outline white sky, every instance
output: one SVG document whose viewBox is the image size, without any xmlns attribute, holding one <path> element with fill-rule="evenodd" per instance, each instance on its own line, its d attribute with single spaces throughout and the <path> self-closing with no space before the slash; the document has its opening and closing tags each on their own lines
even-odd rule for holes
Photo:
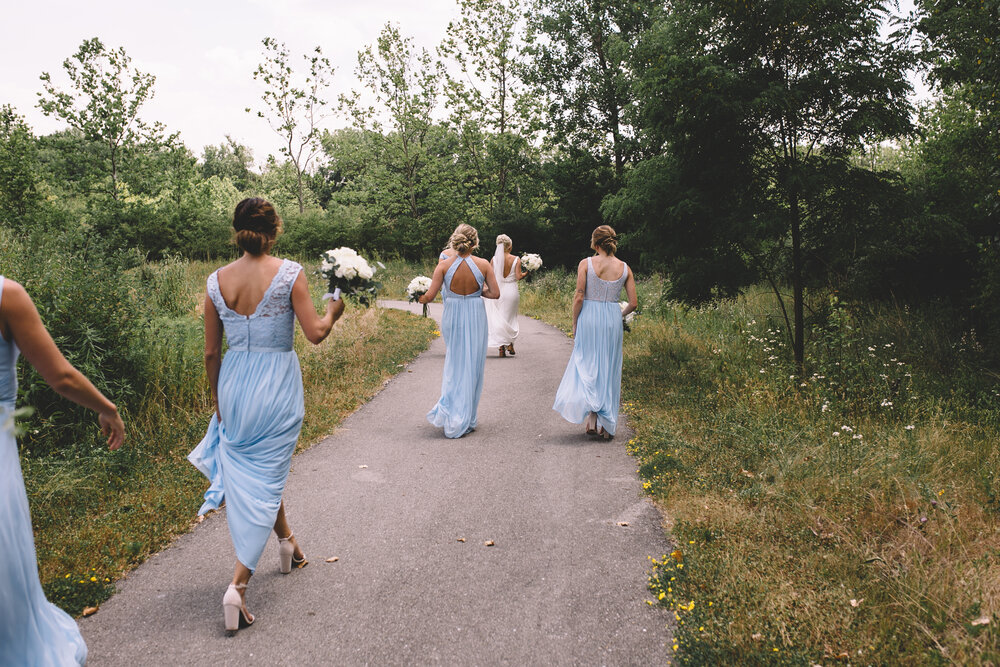
<svg viewBox="0 0 1000 667">
<path fill-rule="evenodd" d="M 413 36 L 416 46 L 432 50 L 443 39 L 448 22 L 458 16 L 455 0 L 370 0 L 361 3 L 342 0 L 173 0 L 158 3 L 117 0 L 92 0 L 88 2 L 61 0 L 8 0 L 2 10 L 4 37 L 0 42 L 0 103 L 11 103 L 28 121 L 37 135 L 62 129 L 61 121 L 43 116 L 36 106 L 42 71 L 50 73 L 58 86 L 69 89 L 62 64 L 86 38 L 99 37 L 109 49 L 123 46 L 139 70 L 156 75 L 155 98 L 140 111 L 143 120 L 164 122 L 169 132 L 180 131 L 182 141 L 199 157 L 204 145 L 222 143 L 226 134 L 251 147 L 259 164 L 279 149 L 279 140 L 264 120 L 243 111 L 247 106 L 259 107 L 261 86 L 251 78 L 262 52 L 261 41 L 267 35 L 287 43 L 295 59 L 319 44 L 337 69 L 328 99 L 353 88 L 357 51 L 374 42 L 386 21 L 398 22 L 404 35 Z M 325 126 L 331 129 L 347 125 L 343 118 L 327 119 Z M 900 0 L 902 13 L 912 10 L 913 0 Z M 926 89 L 916 82 L 920 97 L 926 97 Z"/>
<path fill-rule="evenodd" d="M 199 157 L 204 145 L 222 143 L 226 134 L 251 147 L 258 163 L 279 150 L 279 140 L 264 120 L 243 111 L 248 106 L 260 108 L 261 87 L 251 76 L 262 54 L 261 40 L 268 35 L 286 43 L 293 54 L 293 66 L 301 61 L 301 55 L 319 44 L 336 69 L 328 100 L 355 87 L 354 71 L 358 50 L 374 42 L 385 22 L 395 21 L 416 44 L 431 50 L 443 39 L 448 22 L 459 16 L 455 0 L 371 0 L 362 3 L 337 0 L 170 0 L 166 2 L 25 0 L 4 2 L 2 18 L 5 36 L 0 42 L 0 103 L 11 103 L 40 136 L 63 128 L 61 121 L 44 116 L 36 106 L 42 71 L 50 73 L 55 84 L 67 91 L 70 87 L 61 63 L 76 52 L 83 40 L 98 36 L 109 49 L 123 46 L 139 70 L 156 75 L 155 96 L 139 113 L 144 120 L 164 122 L 169 132 L 180 131 L 182 141 Z M 348 125 L 342 118 L 329 118 L 323 127 L 333 128 Z"/>
</svg>

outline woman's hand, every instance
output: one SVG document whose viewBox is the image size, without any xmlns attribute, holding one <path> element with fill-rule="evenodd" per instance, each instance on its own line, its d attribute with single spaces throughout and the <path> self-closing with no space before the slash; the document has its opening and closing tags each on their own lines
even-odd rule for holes
<svg viewBox="0 0 1000 667">
<path fill-rule="evenodd" d="M 99 415 L 99 422 L 102 433 L 108 440 L 109 449 L 112 451 L 116 450 L 124 443 L 124 425 L 115 405 L 111 410 L 101 412 Z"/>
</svg>

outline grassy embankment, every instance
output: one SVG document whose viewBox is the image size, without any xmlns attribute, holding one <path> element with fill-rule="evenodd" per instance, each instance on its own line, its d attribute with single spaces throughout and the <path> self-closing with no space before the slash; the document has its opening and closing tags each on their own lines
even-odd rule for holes
<svg viewBox="0 0 1000 667">
<path fill-rule="evenodd" d="M 693 310 L 661 300 L 662 283 L 655 277 L 639 283 L 641 315 L 626 335 L 622 406 L 637 434 L 626 446 L 636 458 L 645 489 L 663 510 L 677 551 L 651 555 L 650 588 L 676 616 L 676 661 L 688 664 L 994 664 L 1000 661 L 1000 490 L 1000 401 L 995 376 L 983 370 L 974 334 L 954 334 L 939 318 L 929 319 L 904 308 L 815 303 L 826 316 L 808 343 L 806 378 L 798 378 L 790 361 L 789 343 L 772 294 L 757 289 L 738 299 Z M 549 272 L 522 289 L 522 311 L 568 330 L 573 276 Z"/>
<path fill-rule="evenodd" d="M 145 267 L 146 289 L 182 305 L 175 317 L 152 313 L 148 335 L 142 339 L 146 389 L 139 410 L 125 416 L 128 437 L 125 447 L 114 453 L 97 449 L 71 456 L 21 456 L 34 524 L 41 579 L 50 598 L 74 614 L 105 599 L 113 589 L 113 581 L 191 526 L 207 483 L 184 457 L 202 438 L 212 409 L 204 373 L 201 315 L 205 279 L 216 264 L 175 262 Z M 434 323 L 399 311 L 350 307 L 326 342 L 318 346 L 309 345 L 298 330 L 295 343 L 302 369 L 306 404 L 306 415 L 299 448 L 315 443 L 381 388 L 387 379 L 427 346 L 434 333 Z M 315 296 L 323 293 L 311 266 L 306 266 Z M 389 290 L 403 278 L 387 271 Z M 403 299 L 403 288 L 387 294 Z"/>
</svg>

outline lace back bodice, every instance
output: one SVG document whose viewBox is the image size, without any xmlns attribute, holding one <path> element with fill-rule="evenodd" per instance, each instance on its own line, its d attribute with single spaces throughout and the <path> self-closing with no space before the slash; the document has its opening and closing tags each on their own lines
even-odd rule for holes
<svg viewBox="0 0 1000 667">
<path fill-rule="evenodd" d="M 293 261 L 285 259 L 253 314 L 248 316 L 237 313 L 228 307 L 220 292 L 218 281 L 218 270 L 210 275 L 207 282 L 207 292 L 222 320 L 229 350 L 238 350 L 260 352 L 280 352 L 292 350 L 294 335 L 294 312 L 291 301 L 291 289 L 303 266 Z"/>
<path fill-rule="evenodd" d="M 468 298 L 481 296 L 485 278 L 481 271 L 472 259 L 471 255 L 464 258 L 456 254 L 455 259 L 447 271 L 445 277 L 442 293 L 442 298 Z M 450 289 L 452 280 L 457 269 L 463 261 L 469 266 L 479 286 L 478 290 L 470 294 L 459 294 L 455 293 Z"/>
<path fill-rule="evenodd" d="M 17 396 L 17 371 L 16 364 L 19 351 L 15 342 L 6 340 L 0 335 L 0 407 L 13 407 Z M 0 275 L 0 300 L 2 300 L 4 277 Z"/>
<path fill-rule="evenodd" d="M 623 261 L 623 267 L 621 276 L 617 279 L 613 281 L 607 281 L 598 277 L 593 267 L 592 258 L 588 257 L 587 262 L 588 269 L 585 296 L 586 300 L 607 302 L 612 301 L 617 302 L 628 276 L 628 266 Z"/>
</svg>

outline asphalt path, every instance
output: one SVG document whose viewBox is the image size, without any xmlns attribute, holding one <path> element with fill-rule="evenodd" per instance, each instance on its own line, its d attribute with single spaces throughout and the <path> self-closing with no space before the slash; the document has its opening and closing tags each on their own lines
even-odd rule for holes
<svg viewBox="0 0 1000 667">
<path fill-rule="evenodd" d="M 522 316 L 515 357 L 500 358 L 490 350 L 477 431 L 458 440 L 447 439 L 424 418 L 439 396 L 445 345 L 440 338 L 326 439 L 295 457 L 284 497 L 291 526 L 311 564 L 286 576 L 278 572 L 277 542 L 272 538 L 249 585 L 247 602 L 258 621 L 230 638 L 224 631 L 221 599 L 232 575 L 234 555 L 223 511 L 215 513 L 129 574 L 96 614 L 79 622 L 90 651 L 88 665 L 225 664 L 318 665 L 643 665 L 667 663 L 671 654 L 667 612 L 647 603 L 648 556 L 660 556 L 669 550 L 660 515 L 642 493 L 635 462 L 624 450 L 630 431 L 623 427 L 612 442 L 591 438 L 550 409 L 573 342 L 555 328 Z M 417 310 L 405 302 L 386 302 L 389 306 Z M 431 315 L 440 318 L 441 304 L 432 304 Z"/>
</svg>

